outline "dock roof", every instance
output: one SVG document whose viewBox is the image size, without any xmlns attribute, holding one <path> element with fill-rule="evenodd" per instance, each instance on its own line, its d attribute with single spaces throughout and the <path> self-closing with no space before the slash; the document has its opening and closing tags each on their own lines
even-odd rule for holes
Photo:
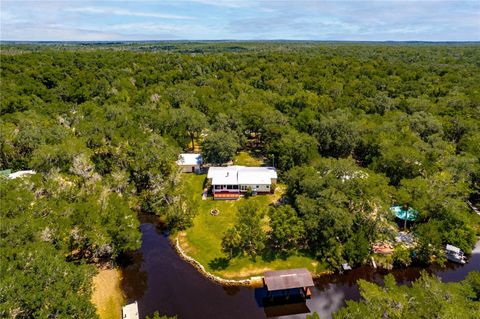
<svg viewBox="0 0 480 319">
<path fill-rule="evenodd" d="M 267 287 L 268 291 L 282 290 L 294 288 L 298 288 L 309 287 L 314 286 L 313 280 L 311 274 L 307 269 L 303 268 L 293 269 L 274 271 L 269 271 L 265 272 L 264 276 L 264 280 Z"/>
</svg>

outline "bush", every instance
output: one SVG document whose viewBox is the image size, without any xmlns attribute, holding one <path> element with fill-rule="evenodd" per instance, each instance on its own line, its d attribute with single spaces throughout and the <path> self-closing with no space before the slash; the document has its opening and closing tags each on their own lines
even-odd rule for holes
<svg viewBox="0 0 480 319">
<path fill-rule="evenodd" d="M 395 250 L 393 256 L 393 260 L 394 266 L 399 267 L 406 267 L 410 265 L 412 261 L 411 258 L 411 251 L 407 248 L 402 245 L 399 245 Z"/>
<path fill-rule="evenodd" d="M 273 183 L 275 184 L 271 184 L 271 188 L 269 189 L 271 189 L 271 193 L 274 193 L 277 187 L 277 184 Z"/>
<path fill-rule="evenodd" d="M 246 191 L 244 196 L 246 197 L 244 198 L 248 198 L 252 196 L 253 195 L 253 191 L 251 187 L 249 186 Z"/>
</svg>

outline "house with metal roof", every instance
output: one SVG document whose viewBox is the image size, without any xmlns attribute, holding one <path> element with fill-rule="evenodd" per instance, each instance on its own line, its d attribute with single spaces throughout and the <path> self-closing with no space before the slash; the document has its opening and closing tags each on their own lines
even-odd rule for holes
<svg viewBox="0 0 480 319">
<path fill-rule="evenodd" d="M 176 163 L 180 168 L 181 166 L 181 171 L 186 173 L 190 172 L 199 173 L 201 169 L 202 162 L 202 158 L 201 154 L 193 153 L 183 153 L 185 154 L 180 154 L 178 159 Z"/>
<path fill-rule="evenodd" d="M 255 193 L 272 193 L 272 184 L 275 184 L 277 180 L 277 173 L 275 168 L 271 167 L 256 167 L 234 166 L 228 166 L 226 167 L 211 167 L 209 168 L 207 177 L 212 185 L 212 191 L 215 199 L 236 199 L 243 193 L 250 189 Z"/>
</svg>

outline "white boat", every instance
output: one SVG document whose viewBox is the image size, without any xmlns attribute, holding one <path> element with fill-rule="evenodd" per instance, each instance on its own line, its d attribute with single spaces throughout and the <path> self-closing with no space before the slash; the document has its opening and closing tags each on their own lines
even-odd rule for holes
<svg viewBox="0 0 480 319">
<path fill-rule="evenodd" d="M 465 264 L 466 262 L 466 257 L 465 257 L 463 252 L 458 247 L 451 245 L 447 244 L 446 247 L 446 256 L 447 260 L 461 264 Z"/>
<path fill-rule="evenodd" d="M 342 264 L 342 270 L 344 271 L 348 271 L 352 270 L 351 266 L 347 263 L 343 263 L 345 264 Z"/>
<path fill-rule="evenodd" d="M 139 319 L 138 306 L 137 301 L 136 301 L 133 303 L 129 304 L 122 307 L 122 319 Z"/>
</svg>

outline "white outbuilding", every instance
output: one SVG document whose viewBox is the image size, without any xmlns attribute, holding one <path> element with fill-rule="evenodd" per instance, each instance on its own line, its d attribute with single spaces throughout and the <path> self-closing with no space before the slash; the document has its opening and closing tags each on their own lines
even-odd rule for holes
<svg viewBox="0 0 480 319">
<path fill-rule="evenodd" d="M 176 162 L 177 165 L 182 168 L 182 172 L 188 173 L 190 172 L 199 173 L 201 169 L 202 162 L 202 158 L 201 154 L 193 153 L 183 153 L 185 154 L 180 154 L 178 159 Z"/>
</svg>

